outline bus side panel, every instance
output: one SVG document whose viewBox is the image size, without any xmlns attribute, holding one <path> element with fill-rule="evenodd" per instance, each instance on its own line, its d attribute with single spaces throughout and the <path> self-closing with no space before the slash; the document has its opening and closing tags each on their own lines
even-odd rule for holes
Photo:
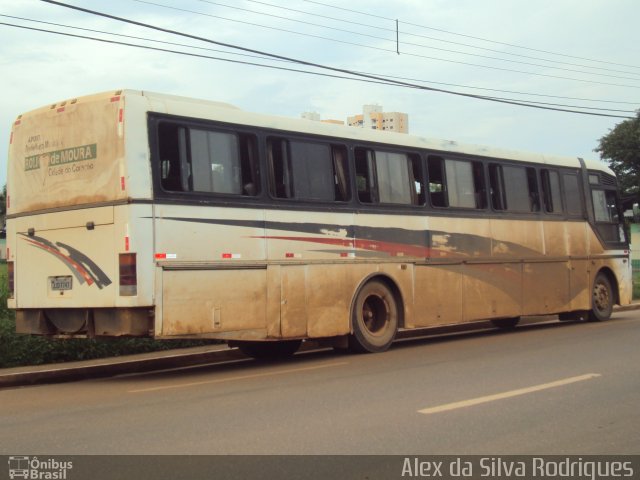
<svg viewBox="0 0 640 480">
<path fill-rule="evenodd" d="M 462 307 L 463 303 L 462 286 L 462 271 L 463 265 L 416 265 L 415 270 L 415 292 L 414 317 L 411 325 L 406 321 L 406 326 L 422 327 L 458 323 L 462 321 Z"/>
<path fill-rule="evenodd" d="M 264 338 L 266 334 L 267 268 L 260 269 L 212 270 L 163 270 L 162 293 L 163 313 L 162 336 L 179 336 L 215 333 L 249 331 L 245 338 Z M 263 334 L 256 336 L 254 330 L 260 330 Z M 239 338 L 244 336 L 238 332 Z"/>
<path fill-rule="evenodd" d="M 276 332 L 284 338 L 307 336 L 315 338 L 349 333 L 349 313 L 353 283 L 349 278 L 349 267 L 344 264 L 350 262 L 354 253 L 353 213 L 325 212 L 321 215 L 322 223 L 309 221 L 313 217 L 306 212 L 279 210 L 265 210 L 265 231 L 267 254 L 271 270 L 274 263 L 280 263 L 278 289 L 281 297 L 275 298 L 275 292 L 269 299 L 269 332 Z M 280 316 L 276 317 L 276 300 L 279 307 Z"/>
<path fill-rule="evenodd" d="M 584 259 L 580 260 L 570 260 L 570 311 L 587 310 L 591 309 L 591 286 L 592 266 L 589 260 Z"/>
<path fill-rule="evenodd" d="M 470 260 L 489 259 L 491 254 L 491 233 L 489 220 L 484 219 L 430 217 L 427 222 L 431 235 L 428 256 L 435 262 L 444 262 L 440 265 L 416 266 L 415 305 L 414 325 L 419 327 L 457 323 L 465 320 L 471 320 L 484 313 L 475 313 L 475 307 L 464 301 L 466 294 L 465 288 L 486 288 L 480 284 L 471 286 L 467 282 L 463 282 L 465 267 L 461 262 Z M 482 282 L 490 280 L 485 278 Z"/>
<path fill-rule="evenodd" d="M 279 298 L 281 307 L 280 333 L 283 338 L 298 337 L 303 337 L 307 335 L 307 326 L 308 312 L 310 308 L 307 297 L 308 293 L 306 277 L 307 265 L 289 265 L 280 267 L 281 275 L 281 294 Z"/>
<path fill-rule="evenodd" d="M 522 284 L 522 265 L 518 263 L 487 264 L 470 264 L 464 265 L 463 273 L 464 277 L 463 284 L 464 321 L 471 321 L 483 319 L 502 317 L 515 317 L 521 315 Z"/>
<path fill-rule="evenodd" d="M 154 211 L 155 253 L 163 265 L 205 263 L 205 264 L 222 263 L 231 267 L 240 262 L 258 262 L 263 263 L 266 258 L 264 232 L 264 214 L 262 210 L 244 208 L 206 207 L 157 204 Z"/>
<path fill-rule="evenodd" d="M 308 333 L 310 337 L 325 337 L 346 334 L 350 332 L 350 316 L 351 300 L 357 285 L 357 281 L 350 270 L 353 266 L 336 264 L 329 265 L 307 265 L 306 286 L 307 284 Z M 372 268 L 357 268 L 361 273 Z"/>
<path fill-rule="evenodd" d="M 570 273 L 569 262 L 565 261 L 553 261 L 555 262 L 525 263 L 523 267 L 523 315 L 550 314 L 570 310 L 570 294 L 569 290 L 570 280 Z"/>
<path fill-rule="evenodd" d="M 591 303 L 592 295 L 591 291 L 592 279 L 595 274 L 592 270 L 591 262 L 588 259 L 590 253 L 588 244 L 593 243 L 589 237 L 591 230 L 587 222 L 567 222 L 565 225 L 565 233 L 567 241 L 568 254 L 570 258 L 570 292 L 571 306 L 570 310 L 587 310 L 591 308 Z"/>
</svg>

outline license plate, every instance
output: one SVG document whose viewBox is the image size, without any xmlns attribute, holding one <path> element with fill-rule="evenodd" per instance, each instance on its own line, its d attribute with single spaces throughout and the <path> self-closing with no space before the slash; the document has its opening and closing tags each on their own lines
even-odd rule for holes
<svg viewBox="0 0 640 480">
<path fill-rule="evenodd" d="M 72 289 L 72 276 L 56 276 L 54 277 L 49 277 L 50 290 L 54 291 L 63 291 Z"/>
</svg>

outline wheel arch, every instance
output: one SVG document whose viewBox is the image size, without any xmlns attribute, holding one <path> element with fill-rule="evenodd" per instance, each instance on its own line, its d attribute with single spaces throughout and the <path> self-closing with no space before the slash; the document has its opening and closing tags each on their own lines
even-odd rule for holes
<svg viewBox="0 0 640 480">
<path fill-rule="evenodd" d="M 593 278 L 595 279 L 600 273 L 604 274 L 610 282 L 613 290 L 614 298 L 614 304 L 620 304 L 620 299 L 619 284 L 617 278 L 615 274 L 611 268 L 607 266 L 603 266 L 596 272 Z"/>
<path fill-rule="evenodd" d="M 362 279 L 352 295 L 350 307 L 350 318 L 351 320 L 355 302 L 359 293 L 366 284 L 372 281 L 380 281 L 391 291 L 398 306 L 398 328 L 404 328 L 405 320 L 405 302 L 402 293 L 395 280 L 387 274 L 379 272 L 374 272 Z M 350 320 L 350 330 L 353 334 L 353 325 Z"/>
</svg>

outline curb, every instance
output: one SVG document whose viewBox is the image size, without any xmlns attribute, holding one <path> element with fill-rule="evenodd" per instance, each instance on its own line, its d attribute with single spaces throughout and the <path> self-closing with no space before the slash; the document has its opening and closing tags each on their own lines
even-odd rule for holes
<svg viewBox="0 0 640 480">
<path fill-rule="evenodd" d="M 140 373 L 166 369 L 203 365 L 227 361 L 248 359 L 236 348 L 230 348 L 225 345 L 216 345 L 209 347 L 197 347 L 189 349 L 173 350 L 76 362 L 70 362 L 40 366 L 20 367 L 0 370 L 0 389 L 14 387 L 42 384 L 67 382 L 87 379 L 102 378 L 125 374 Z M 614 312 L 623 312 L 640 310 L 640 302 L 636 301 L 628 305 L 614 307 Z M 307 342 L 300 350 L 308 350 L 318 348 L 317 342 Z"/>
<path fill-rule="evenodd" d="M 174 350 L 100 359 L 78 362 L 71 362 L 39 366 L 11 368 L 4 371 L 0 370 L 0 389 L 4 388 L 49 383 L 57 383 L 114 376 L 123 374 L 140 373 L 173 368 L 201 365 L 229 360 L 238 360 L 247 358 L 236 349 L 230 349 L 226 346 L 216 345 L 214 348 L 204 346 L 205 351 L 189 352 Z M 204 347 L 196 347 L 202 350 Z"/>
</svg>

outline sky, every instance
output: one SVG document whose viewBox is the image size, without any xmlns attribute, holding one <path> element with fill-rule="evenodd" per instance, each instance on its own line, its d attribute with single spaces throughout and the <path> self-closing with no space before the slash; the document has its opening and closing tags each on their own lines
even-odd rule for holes
<svg viewBox="0 0 640 480">
<path fill-rule="evenodd" d="M 248 111 L 292 117 L 307 111 L 318 112 L 323 119 L 341 119 L 361 112 L 364 104 L 380 104 L 385 111 L 408 112 L 410 134 L 509 149 L 596 159 L 598 140 L 617 124 L 640 108 L 640 3 L 636 0 L 337 0 L 150 0 L 63 0 L 64 3 L 231 45 L 325 66 L 383 77 L 400 77 L 415 88 L 343 79 L 241 64 L 240 61 L 334 75 L 349 75 L 261 56 L 257 54 L 134 25 L 38 0 L 0 0 L 0 186 L 6 182 L 7 155 L 11 126 L 19 114 L 46 105 L 88 94 L 130 88 L 226 102 Z M 598 116 L 527 107 L 421 89 L 414 86 L 434 88 L 459 93 L 502 98 L 518 102 L 544 102 L 546 107 L 610 115 Z M 214 59 L 114 44 L 38 31 L 34 28 L 208 56 Z"/>
</svg>

